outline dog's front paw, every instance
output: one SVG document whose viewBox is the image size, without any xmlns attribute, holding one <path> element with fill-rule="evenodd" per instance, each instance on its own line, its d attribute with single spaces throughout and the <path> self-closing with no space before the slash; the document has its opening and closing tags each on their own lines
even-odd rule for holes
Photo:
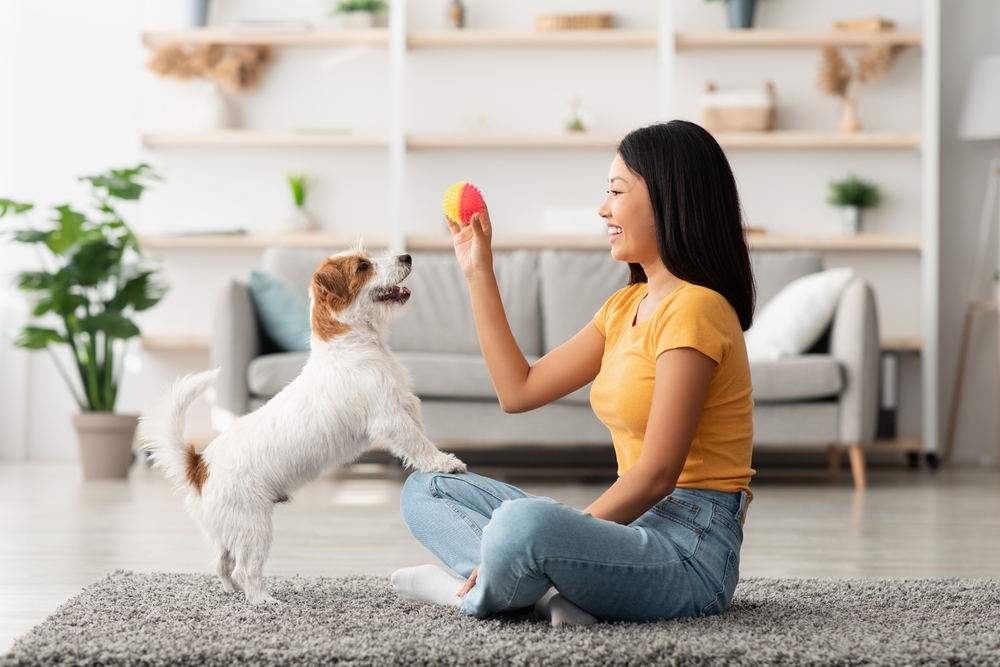
<svg viewBox="0 0 1000 667">
<path fill-rule="evenodd" d="M 423 472 L 463 473 L 467 471 L 466 464 L 452 454 L 441 453 L 433 463 L 431 467 Z"/>
</svg>

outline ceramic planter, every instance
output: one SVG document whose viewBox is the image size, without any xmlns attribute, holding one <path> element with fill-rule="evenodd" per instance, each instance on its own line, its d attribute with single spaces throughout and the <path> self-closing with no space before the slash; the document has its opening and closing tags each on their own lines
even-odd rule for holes
<svg viewBox="0 0 1000 667">
<path fill-rule="evenodd" d="M 729 27 L 731 29 L 749 29 L 753 27 L 756 4 L 756 0 L 726 0 L 726 5 Z"/>
<path fill-rule="evenodd" d="M 340 26 L 346 29 L 368 29 L 375 26 L 375 13 L 368 11 L 359 11 L 345 12 L 340 15 Z"/>
<path fill-rule="evenodd" d="M 282 228 L 288 231 L 305 231 L 318 229 L 319 225 L 316 219 L 308 210 L 303 207 L 296 207 L 285 216 L 282 221 Z"/>
<path fill-rule="evenodd" d="M 108 412 L 85 412 L 72 416 L 73 424 L 76 429 L 85 479 L 116 478 L 125 478 L 133 460 L 132 445 L 139 417 L 132 415 L 121 415 Z"/>
<path fill-rule="evenodd" d="M 861 232 L 863 216 L 863 208 L 856 206 L 843 206 L 841 211 L 843 226 L 843 231 L 845 235 L 855 235 Z"/>
</svg>

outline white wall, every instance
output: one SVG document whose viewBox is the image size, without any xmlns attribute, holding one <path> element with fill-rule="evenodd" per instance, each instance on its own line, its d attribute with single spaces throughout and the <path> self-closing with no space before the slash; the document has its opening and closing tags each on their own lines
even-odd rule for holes
<svg viewBox="0 0 1000 667">
<path fill-rule="evenodd" d="M 327 230 L 361 234 L 385 233 L 387 158 L 382 150 L 143 150 L 139 143 L 140 132 L 169 126 L 169 106 L 192 91 L 143 71 L 142 28 L 170 27 L 178 3 L 167 0 L 0 0 L 0 195 L 48 205 L 83 197 L 76 176 L 148 159 L 168 178 L 151 192 L 131 218 L 140 232 L 224 229 L 272 230 L 291 202 L 282 176 L 289 171 L 309 171 L 315 185 L 309 202 Z M 623 131 L 655 119 L 657 62 L 653 50 L 505 51 L 416 51 L 408 57 L 407 124 L 409 131 L 464 131 L 484 122 L 495 131 L 555 132 L 574 97 L 579 97 L 594 118 L 594 130 Z M 440 233 L 439 193 L 454 180 L 473 180 L 488 193 L 498 226 L 513 235 L 538 229 L 545 207 L 594 205 L 602 199 L 610 151 L 585 150 L 569 154 L 538 151 L 417 151 L 408 156 L 407 232 Z M 873 231 L 919 232 L 919 162 L 915 153 L 900 151 L 789 152 L 735 151 L 731 153 L 750 223 L 778 232 L 835 233 L 837 213 L 824 203 L 826 182 L 853 169 L 884 183 L 887 204 L 869 220 Z M 942 405 L 946 409 L 957 346 L 957 330 L 987 162 L 995 147 L 956 142 L 954 128 L 968 67 L 978 54 L 1000 50 L 1000 10 L 992 0 L 948 0 L 944 29 L 942 324 Z M 247 126 L 274 129 L 351 127 L 356 131 L 383 131 L 387 123 L 387 58 L 383 50 L 281 50 L 261 89 L 238 100 Z M 696 98 L 706 78 L 724 86 L 755 86 L 768 76 L 778 84 L 781 128 L 835 127 L 836 103 L 815 91 L 816 51 L 678 53 L 675 99 L 678 116 L 696 117 Z M 0 397 L 19 397 L 25 408 L 0 410 L 0 457 L 74 458 L 68 418 L 73 406 L 47 357 L 13 352 L 0 342 Z M 163 255 L 172 290 L 165 302 L 142 318 L 147 331 L 159 334 L 207 334 L 212 293 L 230 276 L 241 276 L 258 261 L 257 253 L 170 252 Z M 986 318 L 976 337 L 976 368 L 968 389 L 958 454 L 968 461 L 995 454 L 995 318 Z M 886 79 L 863 92 L 860 115 L 869 129 L 919 129 L 920 55 L 911 49 Z M 915 259 L 902 256 L 863 258 L 829 255 L 831 266 L 849 262 L 895 295 L 880 304 L 886 335 L 916 334 L 919 329 L 918 290 L 905 288 L 910 275 L 916 277 Z M 760 5 L 760 27 L 826 28 L 833 19 L 873 14 L 869 0 L 817 3 L 812 0 L 771 0 Z M 534 13 L 607 8 L 606 1 L 548 0 L 544 2 L 467 0 L 470 27 L 530 29 Z M 144 356 L 142 376 L 127 379 L 120 409 L 148 405 L 172 375 L 207 362 L 196 354 Z M 215 0 L 211 22 L 221 25 L 235 18 L 323 18 L 319 0 Z M 676 0 L 679 29 L 724 28 L 723 6 L 698 0 Z M 623 27 L 655 29 L 656 1 L 629 0 L 614 5 Z M 445 0 L 409 0 L 409 20 L 414 28 L 440 27 Z M 909 0 L 879 0 L 878 11 L 910 29 L 920 26 L 920 3 Z M 0 244 L 0 272 L 6 276 L 32 260 L 19 248 Z M 19 298 L 1 276 L 0 301 Z M 203 409 L 192 417 L 196 429 L 207 420 Z"/>
</svg>

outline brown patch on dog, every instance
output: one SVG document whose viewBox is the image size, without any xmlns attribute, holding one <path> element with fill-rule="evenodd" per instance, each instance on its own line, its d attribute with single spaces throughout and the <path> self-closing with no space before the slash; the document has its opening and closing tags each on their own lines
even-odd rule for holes
<svg viewBox="0 0 1000 667">
<path fill-rule="evenodd" d="M 209 475 L 208 469 L 202 454 L 197 452 L 193 443 L 189 443 L 186 460 L 187 466 L 186 465 L 187 480 L 195 488 L 200 496 L 202 487 Z"/>
<path fill-rule="evenodd" d="M 350 326 L 336 319 L 333 314 L 345 310 L 354 302 L 363 287 L 375 274 L 370 258 L 364 253 L 325 259 L 313 276 L 312 289 L 314 300 L 311 323 L 312 330 L 321 340 L 326 341 L 337 335 L 350 331 Z"/>
</svg>

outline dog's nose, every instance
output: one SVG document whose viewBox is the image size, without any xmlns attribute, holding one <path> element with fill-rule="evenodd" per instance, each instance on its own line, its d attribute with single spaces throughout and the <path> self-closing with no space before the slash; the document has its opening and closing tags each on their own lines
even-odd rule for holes
<svg viewBox="0 0 1000 667">
<path fill-rule="evenodd" d="M 412 263 L 412 259 L 410 255 L 408 254 L 403 254 L 399 256 L 398 255 L 398 260 L 403 263 L 409 265 L 413 264 Z"/>
</svg>

